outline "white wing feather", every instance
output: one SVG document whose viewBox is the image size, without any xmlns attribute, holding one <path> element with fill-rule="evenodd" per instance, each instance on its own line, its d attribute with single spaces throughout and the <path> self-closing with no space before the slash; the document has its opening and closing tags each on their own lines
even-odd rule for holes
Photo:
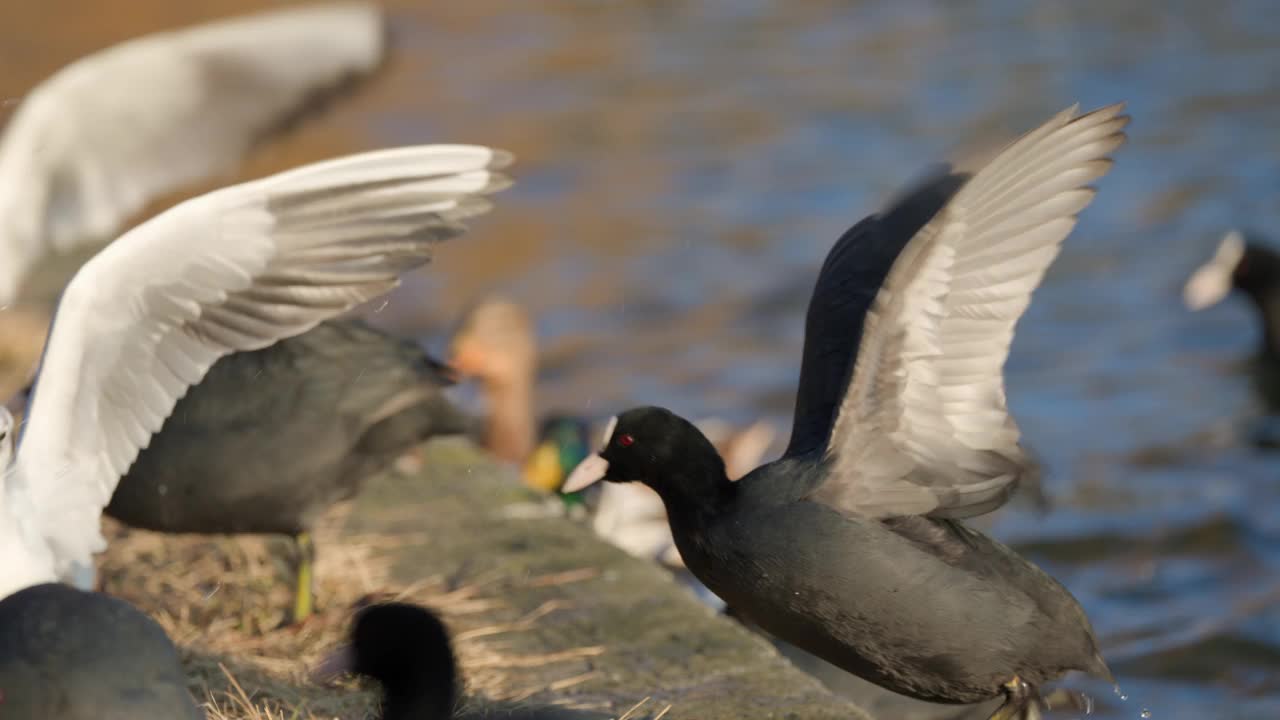
<svg viewBox="0 0 1280 720">
<path fill-rule="evenodd" d="M 98 519 L 121 477 L 186 392 L 224 354 L 263 347 L 306 330 L 396 286 L 400 273 L 429 261 L 431 244 L 461 232 L 460 220 L 488 209 L 488 202 L 475 196 L 502 188 L 507 180 L 493 170 L 510 160 L 507 154 L 477 146 L 419 146 L 362 154 L 309 166 L 208 194 L 179 205 L 125 234 L 86 264 L 67 287 L 57 310 L 14 467 L 6 479 L 6 499 L 18 497 L 34 512 L 62 576 L 103 546 Z"/>
<path fill-rule="evenodd" d="M 841 507 L 872 516 L 932 513 L 939 516 L 962 517 L 990 511 L 1005 501 L 1019 478 L 1036 469 L 1019 445 L 1019 431 L 1006 406 L 1003 371 L 1017 322 L 1080 212 L 1095 194 L 1086 184 L 1106 174 L 1112 162 L 1106 157 L 1124 141 L 1122 107 L 1117 104 L 1077 118 L 1074 106 L 1009 146 L 959 190 L 945 208 L 912 238 L 895 261 L 867 317 L 853 373 L 826 451 L 836 464 L 830 478 L 814 495 Z"/>
<path fill-rule="evenodd" d="M 22 100 L 0 142 L 0 292 L 0 305 L 12 300 L 28 268 L 52 246 L 63 251 L 81 242 L 105 240 L 155 196 L 232 168 L 255 141 L 299 110 L 312 95 L 351 75 L 371 71 L 382 59 L 384 48 L 383 17 L 377 6 L 363 3 L 337 3 L 272 11 L 138 38 L 82 58 L 57 72 Z"/>
</svg>

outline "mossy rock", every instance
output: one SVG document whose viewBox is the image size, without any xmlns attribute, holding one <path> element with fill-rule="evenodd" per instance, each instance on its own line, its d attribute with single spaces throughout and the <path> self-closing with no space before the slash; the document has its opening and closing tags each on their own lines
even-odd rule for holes
<svg viewBox="0 0 1280 720">
<path fill-rule="evenodd" d="M 767 640 L 705 606 L 657 565 L 638 560 L 596 537 L 587 525 L 562 516 L 559 503 L 524 489 L 509 469 L 498 466 L 467 442 L 450 440 L 428 443 L 424 467 L 415 478 L 387 478 L 368 485 L 347 521 L 347 532 L 401 531 L 425 538 L 397 550 L 392 572 L 399 583 L 444 574 L 460 586 L 483 581 L 487 594 L 500 592 L 505 599 L 501 617 L 486 617 L 486 622 L 515 623 L 535 613 L 536 620 L 504 640 L 504 648 L 515 656 L 566 656 L 580 650 L 582 657 L 570 661 L 503 669 L 521 675 L 520 684 L 544 689 L 529 694 L 528 703 L 572 702 L 574 706 L 601 708 L 600 717 L 617 717 L 644 699 L 651 698 L 631 718 L 653 717 L 669 706 L 666 718 L 757 720 L 867 720 L 871 717 L 786 661 Z"/>
</svg>

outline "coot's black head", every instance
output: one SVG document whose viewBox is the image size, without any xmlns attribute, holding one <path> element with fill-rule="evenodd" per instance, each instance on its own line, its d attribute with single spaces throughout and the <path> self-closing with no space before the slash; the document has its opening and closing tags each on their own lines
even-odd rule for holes
<svg viewBox="0 0 1280 720">
<path fill-rule="evenodd" d="M 457 671 L 449 637 L 442 622 L 430 610 L 404 602 L 372 605 L 357 612 L 351 632 L 351 645 L 348 651 L 351 672 L 378 680 L 383 689 L 383 720 L 450 718 L 456 699 Z"/>
<path fill-rule="evenodd" d="M 723 461 L 714 447 L 694 424 L 665 409 L 656 407 L 642 407 L 626 411 L 612 420 L 607 428 L 601 450 L 583 460 L 565 482 L 564 492 L 576 492 L 600 480 L 616 482 L 640 481 L 656 490 L 667 502 L 679 497 L 709 499 L 729 484 Z"/>
<path fill-rule="evenodd" d="M 1226 234 L 1220 242 L 1213 256 L 1193 273 L 1184 286 L 1184 301 L 1191 310 L 1200 310 L 1220 302 L 1233 289 L 1241 290 L 1260 304 L 1267 302 L 1274 295 L 1280 298 L 1280 255 L 1255 235 L 1238 231 L 1233 231 Z"/>
</svg>

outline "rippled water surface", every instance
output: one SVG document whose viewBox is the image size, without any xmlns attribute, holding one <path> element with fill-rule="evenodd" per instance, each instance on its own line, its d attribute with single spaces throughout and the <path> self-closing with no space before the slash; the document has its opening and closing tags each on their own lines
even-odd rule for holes
<svg viewBox="0 0 1280 720">
<path fill-rule="evenodd" d="M 786 430 L 802 340 L 802 315 L 816 271 L 834 238 L 902 185 L 954 150 L 1001 143 L 1075 101 L 1089 108 L 1124 99 L 1133 117 L 1131 139 L 1036 296 L 1018 331 L 1008 368 L 1010 405 L 1049 469 L 1056 510 L 1043 520 L 1019 506 L 1002 511 L 994 531 L 1040 561 L 1078 596 L 1093 618 L 1128 700 L 1095 685 L 1099 717 L 1252 718 L 1280 716 L 1280 457 L 1249 448 L 1248 437 L 1261 410 L 1241 365 L 1257 338 L 1248 310 L 1234 302 L 1194 316 L 1179 304 L 1179 284 L 1225 229 L 1240 223 L 1266 230 L 1280 220 L 1280 29 L 1272 2 L 873 2 L 415 2 L 393 4 L 398 55 L 377 82 L 299 134 L 263 150 L 244 174 L 250 176 L 340 152 L 421 141 L 481 142 L 515 151 L 517 184 L 472 234 L 451 245 L 378 316 L 385 322 L 439 342 L 460 309 L 486 291 L 501 290 L 534 311 L 547 354 L 540 404 L 604 415 L 635 402 L 658 402 L 689 416 L 769 417 Z M 0 28 L 0 93 L 13 98 L 63 63 L 87 51 L 144 32 L 249 9 L 251 2 L 134 2 L 108 12 L 99 2 L 15 3 Z"/>
</svg>

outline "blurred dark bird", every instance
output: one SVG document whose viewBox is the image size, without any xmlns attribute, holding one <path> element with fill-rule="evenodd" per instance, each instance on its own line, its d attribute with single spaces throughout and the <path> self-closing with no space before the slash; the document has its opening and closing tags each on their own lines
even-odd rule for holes
<svg viewBox="0 0 1280 720">
<path fill-rule="evenodd" d="M 462 681 L 446 627 L 432 610 L 408 603 L 381 603 L 362 608 L 354 615 L 347 644 L 331 653 L 312 671 L 312 680 L 326 682 L 348 672 L 373 680 L 381 686 L 380 711 L 377 717 L 381 720 L 444 720 L 455 717 L 477 720 L 606 720 L 613 715 L 598 712 L 574 710 L 554 705 L 542 706 L 523 701 L 509 702 L 488 701 L 457 709 Z"/>
<path fill-rule="evenodd" d="M 299 558 L 293 619 L 302 620 L 312 613 L 314 542 L 309 530 L 329 506 L 354 496 L 366 480 L 388 469 L 399 456 L 433 436 L 467 433 L 472 422 L 441 391 L 452 382 L 448 370 L 412 342 L 396 338 L 352 318 L 325 322 L 310 331 L 257 351 L 231 354 L 218 361 L 201 382 L 193 386 L 118 485 L 105 513 L 130 525 L 155 531 L 181 533 L 276 533 L 295 537 Z"/>
<path fill-rule="evenodd" d="M 1262 321 L 1264 332 L 1261 353 L 1280 359 L 1280 254 L 1255 235 L 1233 230 L 1224 235 L 1211 258 L 1192 273 L 1184 285 L 1183 296 L 1186 306 L 1193 311 L 1203 310 L 1222 301 L 1233 291 L 1239 291 L 1256 309 Z"/>
<path fill-rule="evenodd" d="M 1255 391 L 1272 415 L 1258 421 L 1251 431 L 1251 439 L 1255 445 L 1271 448 L 1280 446 L 1280 418 L 1274 415 L 1280 408 L 1280 254 L 1258 235 L 1233 229 L 1221 239 L 1213 256 L 1191 274 L 1183 288 L 1184 303 L 1193 311 L 1204 310 L 1222 301 L 1235 290 L 1255 309 L 1261 329 L 1260 347 L 1248 366 Z"/>
<path fill-rule="evenodd" d="M 1256 310 L 1262 327 L 1262 340 L 1259 354 L 1269 362 L 1280 364 L 1280 253 L 1270 247 L 1258 236 L 1233 230 L 1222 238 L 1212 258 L 1195 270 L 1186 282 L 1183 291 L 1184 302 L 1192 311 L 1199 311 L 1219 303 L 1233 291 L 1239 291 Z"/>
<path fill-rule="evenodd" d="M 99 593 L 81 591 L 59 583 L 33 585 L 0 600 L 0 689 L 0 716 L 8 720 L 203 720 L 205 714 L 198 710 L 187 690 L 186 679 L 177 650 L 160 626 L 124 601 Z"/>
<path fill-rule="evenodd" d="M 231 170 L 254 144 L 319 106 L 317 101 L 381 64 L 385 47 L 385 26 L 381 8 L 371 3 L 347 2 L 285 8 L 136 38 L 84 57 L 66 66 L 23 96 L 0 138 L 0 307 L 14 302 L 30 267 L 51 249 L 64 252 L 84 243 L 105 242 L 133 215 L 158 196 Z"/>
<path fill-rule="evenodd" d="M 440 619 L 428 609 L 405 603 L 383 603 L 365 607 L 356 613 L 351 627 L 349 644 L 326 658 L 312 675 L 318 680 L 326 680 L 348 672 L 376 680 L 382 687 L 381 720 L 445 720 L 452 717 L 458 694 L 458 672 L 448 633 Z"/>
<path fill-rule="evenodd" d="M 783 456 L 732 483 L 716 450 L 694 425 L 662 408 L 646 407 L 625 411 L 610 426 L 603 449 L 577 466 L 564 490 L 578 491 L 599 480 L 643 482 L 662 496 L 678 548 L 689 569 L 740 614 L 780 638 L 894 692 L 926 701 L 959 704 L 1006 697 L 993 719 L 1038 718 L 1045 703 L 1040 687 L 1073 669 L 1110 677 L 1085 613 L 1065 587 L 1003 545 L 959 521 L 999 508 L 1023 479 L 1039 473 L 1006 406 L 1003 371 L 1017 322 L 1080 212 L 1096 193 L 1086 184 L 1108 173 L 1128 120 L 1118 104 L 1078 117 L 1073 106 L 1011 144 L 972 176 L 942 171 L 848 231 L 827 255 L 810 302 L 791 442 Z"/>
</svg>

